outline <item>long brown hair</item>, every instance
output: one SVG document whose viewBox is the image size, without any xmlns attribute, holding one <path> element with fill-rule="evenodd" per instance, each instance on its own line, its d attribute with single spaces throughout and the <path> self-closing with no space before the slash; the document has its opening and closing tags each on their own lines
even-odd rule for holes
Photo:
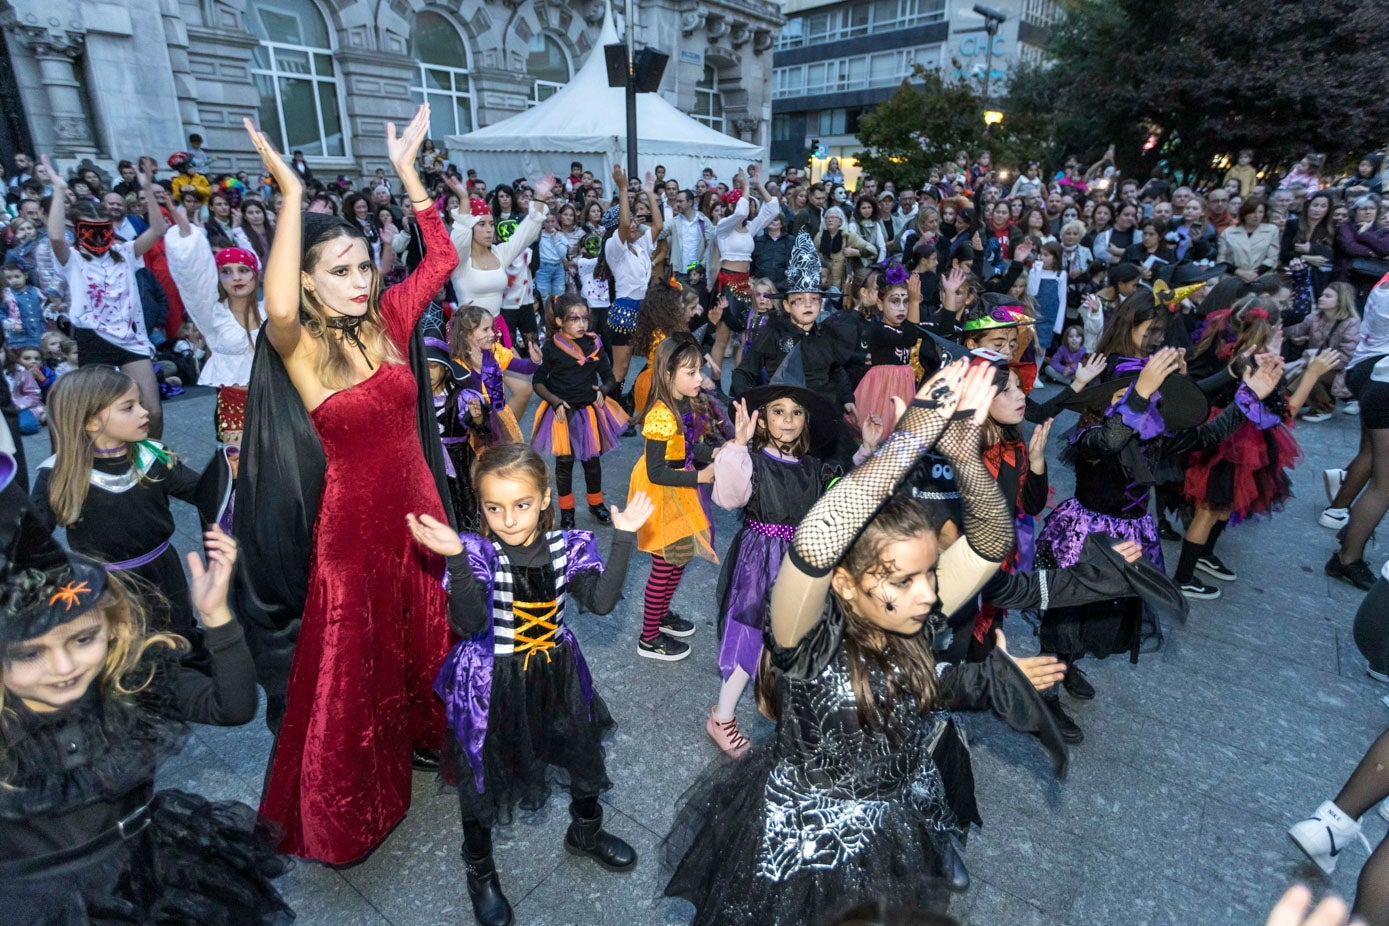
<svg viewBox="0 0 1389 926">
<path fill-rule="evenodd" d="M 186 649 L 188 645 L 184 638 L 173 634 L 147 632 L 146 615 L 139 599 L 118 574 L 110 574 L 106 589 L 93 607 L 101 613 L 109 640 L 107 653 L 100 673 L 94 681 L 104 697 L 128 697 L 142 691 L 153 679 L 153 666 L 141 667 L 145 655 L 152 647 L 162 646 L 174 649 Z M 4 659 L 0 659 L 0 727 L 4 734 L 0 738 L 0 788 L 12 788 L 9 782 L 16 771 L 15 758 L 7 747 L 18 731 L 19 720 L 13 706 L 7 702 L 7 690 L 3 683 Z M 19 583 L 44 581 L 44 574 L 27 570 L 10 580 Z"/>
<path fill-rule="evenodd" d="M 1133 331 L 1144 322 L 1151 321 L 1156 325 L 1165 324 L 1165 319 L 1161 318 L 1152 291 L 1140 288 L 1123 301 L 1105 326 L 1093 352 L 1111 356 L 1131 357 L 1142 353 L 1142 345 L 1133 345 Z"/>
<path fill-rule="evenodd" d="M 86 429 L 87 423 L 119 401 L 136 384 L 131 378 L 112 367 L 90 366 L 71 371 L 58 379 L 49 396 L 49 424 L 54 443 L 55 460 L 48 487 L 49 503 L 58 524 L 68 527 L 79 519 L 88 491 L 90 476 L 95 458 L 93 437 Z M 126 459 L 133 460 L 133 451 L 127 446 Z M 145 479 L 136 466 L 137 478 Z"/>
<path fill-rule="evenodd" d="M 892 719 L 897 698 L 911 698 L 918 714 L 925 714 L 940 702 L 941 696 L 932 649 L 933 635 L 929 621 L 920 633 L 908 637 L 884 631 L 857 613 L 853 605 L 835 593 L 838 606 L 845 617 L 844 643 L 850 668 L 850 679 L 861 727 L 870 732 L 894 733 Z M 882 560 L 882 551 L 888 544 L 937 534 L 924 508 L 910 497 L 898 495 L 890 499 L 867 526 L 834 570 L 842 570 L 862 589 L 867 582 L 883 581 L 888 567 Z M 775 672 L 760 672 L 756 692 L 759 709 L 766 716 L 777 719 L 780 709 L 776 692 Z M 879 691 L 873 688 L 874 674 L 880 678 Z M 763 669 L 769 665 L 764 657 Z"/>
<path fill-rule="evenodd" d="M 485 448 L 474 463 L 471 472 L 472 484 L 476 487 L 480 508 L 482 479 L 489 476 L 530 481 L 539 495 L 543 495 L 550 487 L 550 472 L 543 458 L 526 443 L 506 443 Z M 548 505 L 539 512 L 539 531 L 548 532 L 554 529 L 554 505 Z M 492 536 L 486 517 L 479 510 L 480 533 L 488 537 Z"/>
<path fill-rule="evenodd" d="M 457 309 L 450 320 L 448 331 L 448 341 L 450 354 L 464 364 L 471 366 L 471 342 L 475 332 L 492 318 L 487 310 L 470 303 Z"/>
<path fill-rule="evenodd" d="M 328 313 L 311 290 L 301 286 L 300 320 L 307 334 L 320 343 L 314 361 L 315 374 L 321 383 L 329 389 L 346 389 L 358 382 L 351 352 L 356 352 L 356 347 L 344 344 L 342 338 L 333 335 L 327 324 Z M 380 308 L 380 301 L 383 288 L 379 268 L 371 261 L 371 282 L 367 305 L 358 335 L 368 355 L 379 357 L 382 363 L 403 364 L 403 358 L 387 334 Z M 343 237 L 353 238 L 362 242 L 370 256 L 370 245 L 359 227 L 340 218 L 321 216 L 315 221 L 309 220 L 313 213 L 305 213 L 301 267 L 307 272 L 317 265 L 328 243 Z"/>
<path fill-rule="evenodd" d="M 640 429 L 647 415 L 657 402 L 661 402 L 675 415 L 679 415 L 679 403 L 683 397 L 677 394 L 671 384 L 675 373 L 683 367 L 692 366 L 698 369 L 702 362 L 700 346 L 691 335 L 676 333 L 670 335 L 657 346 L 652 366 L 651 386 L 646 406 L 641 411 L 636 425 Z M 690 399 L 691 409 L 709 420 L 710 414 L 708 400 L 701 394 Z M 704 435 L 694 435 L 696 440 Z"/>
<path fill-rule="evenodd" d="M 1260 296 L 1247 296 L 1225 313 L 1215 312 L 1208 315 L 1206 330 L 1193 352 L 1193 357 L 1200 357 L 1212 351 L 1220 361 L 1230 361 L 1231 371 L 1240 378 L 1252 362 L 1252 355 L 1263 349 L 1274 336 L 1274 320 L 1280 317 L 1280 310 L 1276 303 Z"/>
</svg>

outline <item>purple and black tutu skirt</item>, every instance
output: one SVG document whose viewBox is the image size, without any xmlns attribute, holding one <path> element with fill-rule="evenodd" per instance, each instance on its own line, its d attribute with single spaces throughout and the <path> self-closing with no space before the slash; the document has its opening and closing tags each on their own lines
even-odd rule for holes
<svg viewBox="0 0 1389 926">
<path fill-rule="evenodd" d="M 735 536 L 721 572 L 719 586 L 720 615 L 718 664 L 723 678 L 728 680 L 735 668 L 741 668 L 752 678 L 756 677 L 762 651 L 766 616 L 766 596 L 776 578 L 783 558 L 794 536 L 794 526 L 746 522 Z"/>
<path fill-rule="evenodd" d="M 621 436 L 628 423 L 628 415 L 614 399 L 605 397 L 602 401 L 579 407 L 570 407 L 568 414 L 556 414 L 553 407 L 543 400 L 537 410 L 531 444 L 537 452 L 558 457 L 571 456 L 581 461 L 589 460 L 607 453 L 617 447 Z"/>
<path fill-rule="evenodd" d="M 1036 563 L 1039 568 L 1061 567 L 1066 569 L 1079 561 L 1086 537 L 1091 534 L 1107 534 L 1119 540 L 1135 541 L 1141 545 L 1145 556 L 1159 568 L 1164 568 L 1164 559 L 1155 522 L 1151 515 L 1146 513 L 1138 518 L 1128 518 L 1099 514 L 1088 509 L 1074 497 L 1056 507 L 1046 520 L 1045 526 L 1036 539 Z"/>
</svg>

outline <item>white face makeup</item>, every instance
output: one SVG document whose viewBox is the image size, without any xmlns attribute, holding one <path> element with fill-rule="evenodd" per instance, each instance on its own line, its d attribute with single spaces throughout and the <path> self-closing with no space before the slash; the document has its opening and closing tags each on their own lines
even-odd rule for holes
<svg viewBox="0 0 1389 926">
<path fill-rule="evenodd" d="M 312 270 L 301 274 L 304 287 L 312 291 L 321 305 L 331 314 L 350 316 L 362 316 L 368 311 L 374 266 L 368 246 L 362 238 L 344 234 L 330 240 L 321 248 L 319 258 Z"/>
</svg>

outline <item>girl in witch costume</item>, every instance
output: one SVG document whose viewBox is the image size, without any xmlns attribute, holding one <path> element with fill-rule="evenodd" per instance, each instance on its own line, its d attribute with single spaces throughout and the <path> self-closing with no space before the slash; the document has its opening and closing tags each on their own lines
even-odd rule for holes
<svg viewBox="0 0 1389 926">
<path fill-rule="evenodd" d="M 206 657 L 179 555 L 172 545 L 175 527 L 169 501 L 172 497 L 196 505 L 202 500 L 199 477 L 160 442 L 147 439 L 150 413 L 141 405 L 138 384 L 119 371 L 105 366 L 80 368 L 61 377 L 49 396 L 50 422 L 56 453 L 40 464 L 32 491 L 34 509 L 49 528 L 64 526 L 71 549 L 104 563 L 107 570 L 130 580 L 155 631 L 176 633 L 192 642 L 199 663 Z"/>
<path fill-rule="evenodd" d="M 1060 458 L 1075 468 L 1075 496 L 1054 508 L 1037 539 L 1036 564 L 1039 569 L 1068 567 L 1077 562 L 1086 537 L 1094 532 L 1140 543 L 1148 560 L 1161 568 L 1163 561 L 1155 520 L 1149 512 L 1154 467 L 1161 457 L 1215 446 L 1232 434 L 1246 419 L 1244 409 L 1256 406 L 1275 389 L 1281 376 L 1282 361 L 1272 358 L 1245 371 L 1237 400 L 1209 421 L 1207 400 L 1196 382 L 1178 374 L 1182 361 L 1181 351 L 1165 347 L 1148 358 L 1139 372 L 1129 372 L 1076 393 L 1063 391 L 1062 406 L 1082 413 Z M 1069 665 L 1065 687 L 1072 696 L 1086 701 L 1094 697 L 1094 688 L 1073 663 L 1085 654 L 1100 658 L 1127 651 L 1135 662 L 1144 635 L 1161 637 L 1161 627 L 1143 628 L 1149 619 L 1138 601 L 1126 599 L 1075 607 L 1052 607 L 1043 612 L 1040 635 L 1042 651 L 1055 654 Z M 1083 740 L 1083 732 L 1061 707 L 1056 691 L 1043 696 L 1063 733 L 1072 743 Z"/>
<path fill-rule="evenodd" d="M 645 446 L 629 478 L 629 499 L 645 493 L 656 507 L 653 515 L 638 532 L 638 548 L 652 555 L 652 566 L 645 593 L 642 628 L 638 651 L 639 656 L 665 661 L 679 661 L 689 656 L 689 646 L 674 638 L 692 636 L 694 624 L 670 611 L 670 603 L 687 566 L 696 555 L 717 563 L 712 544 L 712 528 L 704 486 L 713 482 L 712 462 L 718 441 L 714 418 L 702 389 L 701 350 L 693 338 L 667 337 L 657 349 L 653 366 L 652 393 L 638 423 Z"/>
<path fill-rule="evenodd" d="M 539 368 L 539 361 L 518 356 L 498 342 L 494 314 L 478 306 L 464 305 L 456 311 L 450 321 L 448 343 L 452 359 L 466 372 L 465 387 L 481 396 L 490 435 L 485 442 L 489 445 L 522 441 L 522 434 L 516 416 L 507 400 L 504 388 L 504 375 L 511 371 L 528 376 Z"/>
<path fill-rule="evenodd" d="M 218 441 L 239 448 L 244 422 L 247 391 L 257 338 L 265 318 L 264 303 L 256 297 L 260 282 L 260 262 L 255 253 L 238 247 L 224 248 L 212 253 L 204 230 L 191 224 L 183 207 L 175 207 L 176 227 L 165 233 L 164 240 L 169 267 L 187 313 L 206 340 L 211 356 L 199 374 L 199 384 L 218 388 L 214 422 Z"/>
<path fill-rule="evenodd" d="M 728 510 L 741 508 L 741 526 L 729 547 L 719 581 L 719 667 L 723 680 L 717 704 L 706 721 L 706 731 L 725 753 L 736 758 L 747 750 L 749 742 L 736 725 L 735 709 L 748 683 L 757 677 L 763 649 L 766 598 L 799 524 L 824 491 L 831 474 L 811 448 L 821 454 L 835 442 L 835 408 L 815 393 L 798 386 L 772 385 L 753 389 L 735 404 L 735 436 L 714 459 L 713 502 Z"/>
<path fill-rule="evenodd" d="M 227 606 L 227 592 L 236 556 L 236 542 L 215 526 L 205 536 L 207 564 L 191 553 L 192 597 L 201 618 L 211 656 L 207 673 L 186 668 L 180 658 L 187 645 L 179 636 L 147 631 L 141 604 L 119 577 L 79 554 L 62 551 L 13 481 L 15 460 L 0 453 L 0 645 L 4 650 L 0 695 L 0 890 L 9 926 L 144 926 L 151 923 L 203 926 L 209 923 L 284 924 L 294 917 L 271 883 L 289 867 L 259 835 L 254 809 L 237 802 L 210 803 L 194 793 L 153 788 L 158 766 L 183 748 L 190 722 L 224 725 L 247 724 L 255 714 L 257 698 L 253 666 L 240 627 Z"/>
<path fill-rule="evenodd" d="M 574 528 L 573 468 L 576 458 L 583 467 L 589 512 L 602 524 L 610 520 L 603 498 L 601 456 L 616 448 L 629 417 L 613 397 L 620 391 L 598 336 L 589 332 L 590 311 L 581 297 L 567 293 L 552 300 L 550 326 L 552 334 L 542 349 L 542 362 L 534 378 L 535 391 L 543 400 L 536 412 L 531 444 L 538 452 L 555 454 L 561 529 Z"/>
<path fill-rule="evenodd" d="M 246 569 L 256 602 L 273 602 L 259 644 L 268 695 L 288 691 L 260 811 L 284 829 L 281 847 L 286 853 L 340 865 L 362 858 L 402 819 L 410 802 L 412 752 L 424 760 L 444 743 L 444 716 L 431 684 L 451 644 L 441 559 L 414 544 L 404 516 L 421 510 L 445 521 L 448 494 L 427 365 L 417 323 L 458 262 L 445 230 L 414 169 L 416 151 L 428 131 L 429 108 L 426 103 L 400 137 L 387 122 L 387 148 L 407 194 L 414 203 L 426 257 L 405 281 L 383 291 L 361 228 L 337 218 L 301 212 L 302 180 L 248 120 L 246 130 L 286 199 L 265 275 L 266 324 L 248 398 L 248 426 L 238 487 L 236 531 L 255 558 Z"/>
<path fill-rule="evenodd" d="M 908 273 L 901 264 L 894 264 L 883 273 L 878 292 L 878 312 L 869 329 L 869 369 L 854 390 L 854 403 L 860 428 L 871 414 L 883 421 L 892 421 L 894 396 L 906 404 L 916 389 L 916 374 L 911 362 L 914 350 L 925 335 L 920 325 L 920 278 Z"/>
<path fill-rule="evenodd" d="M 636 865 L 636 853 L 626 842 L 604 831 L 598 794 L 610 788 L 600 739 L 613 725 L 604 701 L 593 689 L 587 665 L 565 618 L 570 598 L 584 611 L 608 615 L 620 599 L 635 536 L 652 511 L 650 499 L 638 492 L 623 511 L 612 508 L 613 539 L 606 567 L 591 531 L 553 530 L 549 472 L 539 454 L 522 444 L 488 448 L 480 456 L 474 473 L 484 518 L 484 534 L 458 533 L 429 515 L 409 516 L 410 527 L 419 543 L 448 559 L 450 621 L 460 638 L 440 670 L 434 687 L 446 706 L 450 733 L 444 759 L 445 772 L 458 786 L 468 890 L 480 926 L 510 926 L 512 910 L 501 889 L 492 856 L 491 827 L 511 822 L 514 806 L 537 810 L 548 800 L 552 765 L 567 772 L 571 797 L 571 825 L 565 838 L 566 851 L 592 858 L 611 871 L 624 871 Z"/>
<path fill-rule="evenodd" d="M 1045 731 L 1049 722 L 1035 691 L 1059 679 L 1064 668 L 1050 657 L 1013 660 L 1002 646 L 982 664 L 935 665 L 931 641 L 945 613 L 976 594 L 1014 544 L 1007 505 L 979 458 L 979 427 L 994 392 L 992 369 L 952 364 L 924 386 L 894 432 L 871 460 L 834 484 L 803 520 L 770 593 L 768 645 L 773 672 L 763 678 L 761 703 L 779 720 L 773 743 L 706 771 L 682 800 L 663 853 L 673 872 L 664 892 L 693 902 L 696 926 L 791 926 L 817 921 L 832 910 L 871 898 L 943 912 L 948 903 L 948 885 L 968 885 L 956 846 L 965 826 L 956 809 L 973 805 L 968 753 L 957 738 L 944 742 L 951 710 L 997 705 L 1024 729 Z M 938 538 L 920 504 L 893 491 L 924 449 L 942 441 L 966 487 L 966 538 L 938 556 Z M 1064 746 L 1057 744 L 1059 767 L 1064 767 Z"/>
<path fill-rule="evenodd" d="M 1294 405 L 1282 384 L 1259 404 L 1248 403 L 1244 409 L 1247 419 L 1226 442 L 1191 455 L 1186 462 L 1183 492 L 1186 503 L 1194 509 L 1188 525 L 1174 579 L 1190 599 L 1220 598 L 1221 591 L 1195 578 L 1196 570 L 1227 583 L 1238 577 L 1213 551 L 1217 540 L 1230 520 L 1237 523 L 1281 509 L 1292 493 L 1288 472 L 1301 460 L 1301 451 L 1289 425 L 1310 390 L 1310 385 Z M 1229 311 L 1210 313 L 1205 334 L 1198 344 L 1190 363 L 1200 371 L 1218 375 L 1228 367 L 1225 383 L 1210 394 L 1212 407 L 1220 410 L 1236 400 L 1237 380 L 1256 357 L 1266 351 L 1278 355 L 1282 337 L 1277 305 L 1252 297 Z"/>
<path fill-rule="evenodd" d="M 490 407 L 485 405 L 482 394 L 466 386 L 467 370 L 452 358 L 442 327 L 442 313 L 432 304 L 421 321 L 422 337 L 428 361 L 451 509 L 461 530 L 476 530 L 479 524 L 479 509 L 471 473 L 477 454 L 477 436 L 486 428 Z"/>
</svg>

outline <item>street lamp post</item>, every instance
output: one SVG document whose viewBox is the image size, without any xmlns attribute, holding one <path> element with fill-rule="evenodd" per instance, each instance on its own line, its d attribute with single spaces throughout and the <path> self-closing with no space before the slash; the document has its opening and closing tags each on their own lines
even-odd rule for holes
<svg viewBox="0 0 1389 926">
<path fill-rule="evenodd" d="M 987 34 L 986 55 L 986 69 L 984 77 L 984 99 L 986 110 L 991 102 L 992 57 L 994 42 L 1000 26 L 1008 18 L 1005 14 L 993 8 L 980 4 L 974 4 L 973 11 L 985 18 L 985 25 L 980 29 L 963 30 L 968 32 L 983 31 Z"/>
</svg>

